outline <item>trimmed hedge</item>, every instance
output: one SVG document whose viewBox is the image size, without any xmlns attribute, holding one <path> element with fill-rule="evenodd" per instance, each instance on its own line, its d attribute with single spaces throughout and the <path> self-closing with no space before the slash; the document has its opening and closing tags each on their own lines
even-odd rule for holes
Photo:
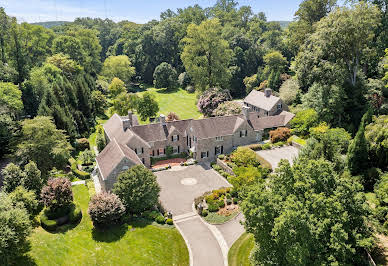
<svg viewBox="0 0 388 266">
<path fill-rule="evenodd" d="M 69 222 L 73 224 L 75 224 L 79 222 L 82 218 L 82 211 L 79 205 L 73 204 L 72 205 L 70 209 L 69 218 Z"/>
<path fill-rule="evenodd" d="M 47 217 L 46 212 L 47 211 L 43 211 L 41 215 L 40 214 L 40 219 L 41 225 L 45 230 L 50 231 L 54 231 L 58 228 L 56 220 L 52 220 Z"/>
<path fill-rule="evenodd" d="M 78 178 L 82 180 L 90 179 L 91 177 L 90 173 L 83 171 L 78 170 L 77 168 L 77 164 L 75 160 L 74 159 L 72 160 L 69 159 L 69 162 L 71 162 L 71 169 L 74 175 Z"/>
<path fill-rule="evenodd" d="M 169 219 L 166 220 L 166 224 L 171 225 L 173 225 L 173 220 L 169 218 Z"/>
<path fill-rule="evenodd" d="M 203 210 L 201 215 L 204 217 L 206 217 L 209 213 L 209 211 L 205 209 L 206 210 Z"/>
<path fill-rule="evenodd" d="M 165 223 L 165 219 L 164 216 L 160 215 L 158 215 L 155 219 L 155 221 L 159 224 L 164 224 Z"/>
<path fill-rule="evenodd" d="M 219 210 L 219 206 L 217 204 L 211 203 L 213 204 L 209 204 L 208 207 L 208 211 L 211 212 L 217 212 Z"/>
</svg>

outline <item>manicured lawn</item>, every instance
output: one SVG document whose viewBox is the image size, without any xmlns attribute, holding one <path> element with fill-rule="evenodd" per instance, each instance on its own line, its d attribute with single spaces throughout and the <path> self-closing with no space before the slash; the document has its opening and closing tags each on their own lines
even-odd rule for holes
<svg viewBox="0 0 388 266">
<path fill-rule="evenodd" d="M 64 228 L 63 231 L 55 234 L 49 233 L 40 227 L 35 229 L 30 239 L 32 244 L 32 248 L 29 254 L 32 260 L 38 265 L 189 265 L 189 260 L 188 251 L 183 239 L 177 230 L 172 228 L 154 226 L 140 221 L 134 222 L 129 225 L 125 224 L 121 226 L 102 232 L 93 230 L 93 227 L 90 218 L 87 213 L 89 198 L 88 187 L 81 185 L 73 187 L 75 201 L 81 206 L 83 213 L 83 217 L 81 222 L 76 228 Z"/>
<path fill-rule="evenodd" d="M 239 211 L 235 211 L 235 212 L 228 216 L 221 215 L 216 212 L 209 212 L 209 214 L 205 217 L 203 217 L 206 222 L 213 224 L 220 224 L 225 223 L 232 219 L 238 215 Z"/>
<path fill-rule="evenodd" d="M 138 92 L 139 96 L 143 94 L 147 91 L 155 95 L 157 101 L 159 105 L 159 111 L 158 115 L 161 114 L 167 115 L 170 112 L 175 112 L 179 117 L 181 119 L 200 118 L 202 115 L 198 110 L 196 106 L 196 93 L 189 93 L 183 89 L 169 90 L 152 88 L 148 88 L 146 91 Z M 144 125 L 146 122 L 139 121 Z"/>
<path fill-rule="evenodd" d="M 247 233 L 244 233 L 233 245 L 229 251 L 228 256 L 228 258 L 229 266 L 250 266 L 249 257 L 250 253 L 254 246 L 254 239 L 252 235 Z"/>
</svg>

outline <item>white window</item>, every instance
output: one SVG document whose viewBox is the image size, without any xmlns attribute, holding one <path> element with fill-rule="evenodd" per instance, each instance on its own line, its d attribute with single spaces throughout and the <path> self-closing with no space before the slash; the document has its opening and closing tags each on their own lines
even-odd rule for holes
<svg viewBox="0 0 388 266">
<path fill-rule="evenodd" d="M 178 154 L 180 149 L 179 150 L 179 146 L 173 146 L 173 154 Z"/>
<path fill-rule="evenodd" d="M 247 130 L 241 130 L 240 133 L 240 137 L 247 137 L 248 133 L 247 135 Z"/>
<path fill-rule="evenodd" d="M 159 151 L 159 155 L 164 155 L 164 148 L 161 148 L 157 151 Z"/>
<path fill-rule="evenodd" d="M 179 135 L 172 135 L 172 141 L 174 142 L 179 140 Z"/>
<path fill-rule="evenodd" d="M 207 158 L 208 156 L 208 152 L 207 151 L 205 152 L 201 152 L 201 158 Z"/>
<path fill-rule="evenodd" d="M 216 141 L 223 141 L 223 136 L 217 136 L 216 139 Z"/>
<path fill-rule="evenodd" d="M 261 141 L 262 139 L 262 133 L 258 132 L 256 134 L 256 141 Z"/>
<path fill-rule="evenodd" d="M 282 109 L 282 103 L 280 103 L 277 105 L 277 109 L 280 110 Z"/>
<path fill-rule="evenodd" d="M 197 137 L 193 136 L 193 142 L 196 143 L 197 141 Z"/>
<path fill-rule="evenodd" d="M 138 156 L 139 155 L 144 153 L 144 149 L 142 148 L 135 148 L 135 152 Z"/>
</svg>

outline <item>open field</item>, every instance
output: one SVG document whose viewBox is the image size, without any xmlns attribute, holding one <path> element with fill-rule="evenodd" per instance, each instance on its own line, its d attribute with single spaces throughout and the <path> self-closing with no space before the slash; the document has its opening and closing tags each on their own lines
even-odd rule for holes
<svg viewBox="0 0 388 266">
<path fill-rule="evenodd" d="M 158 115 L 161 114 L 167 115 L 170 112 L 174 112 L 178 115 L 180 119 L 199 118 L 203 115 L 197 110 L 196 104 L 196 93 L 189 93 L 183 89 L 169 90 L 163 89 L 149 88 L 146 90 L 138 93 L 139 96 L 143 94 L 147 91 L 154 95 L 159 105 L 159 111 Z M 143 125 L 145 122 L 140 121 Z"/>
<path fill-rule="evenodd" d="M 81 206 L 83 214 L 82 222 L 74 228 L 70 227 L 63 227 L 60 233 L 49 233 L 40 227 L 36 228 L 30 238 L 31 242 L 31 250 L 27 259 L 19 264 L 36 265 L 188 265 L 189 261 L 188 250 L 182 237 L 176 229 L 151 225 L 141 221 L 133 222 L 119 226 L 103 232 L 95 231 L 87 211 L 89 199 L 88 187 L 81 185 L 73 187 L 75 201 Z"/>
</svg>

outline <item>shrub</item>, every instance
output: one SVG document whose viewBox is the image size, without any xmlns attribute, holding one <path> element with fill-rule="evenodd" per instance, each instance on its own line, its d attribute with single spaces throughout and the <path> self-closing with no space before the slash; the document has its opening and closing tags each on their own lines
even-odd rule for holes
<svg viewBox="0 0 388 266">
<path fill-rule="evenodd" d="M 285 141 L 291 136 L 291 132 L 290 129 L 284 127 L 280 127 L 275 130 L 270 131 L 270 135 L 271 141 L 273 143 L 284 141 Z"/>
<path fill-rule="evenodd" d="M 79 222 L 82 218 L 82 211 L 79 205 L 73 204 L 72 204 L 70 208 L 69 217 L 69 222 L 73 224 L 75 224 Z"/>
<path fill-rule="evenodd" d="M 16 189 L 16 187 L 22 185 L 23 181 L 25 178 L 25 174 L 18 165 L 12 164 L 14 163 L 10 163 L 2 170 L 3 180 L 3 188 L 7 193 L 11 192 Z"/>
<path fill-rule="evenodd" d="M 104 149 L 106 145 L 106 141 L 103 128 L 100 126 L 97 127 L 96 144 L 97 148 L 100 153 L 103 149 Z"/>
<path fill-rule="evenodd" d="M 238 196 L 238 191 L 236 189 L 232 189 L 230 192 L 230 193 L 233 198 L 237 198 Z"/>
<path fill-rule="evenodd" d="M 90 145 L 88 139 L 84 138 L 81 138 L 76 140 L 76 146 L 77 150 L 82 151 L 87 150 L 85 149 L 89 149 Z"/>
<path fill-rule="evenodd" d="M 171 218 L 167 218 L 169 219 L 166 219 L 166 224 L 171 225 L 173 225 L 173 220 Z"/>
<path fill-rule="evenodd" d="M 231 159 L 233 163 L 234 163 L 238 166 L 243 166 L 245 167 L 250 165 L 253 166 L 259 166 L 259 161 L 258 161 L 256 153 L 252 150 L 246 147 L 238 147 L 231 155 Z"/>
<path fill-rule="evenodd" d="M 189 93 L 194 93 L 195 92 L 195 88 L 192 86 L 190 85 L 186 87 L 186 91 Z"/>
<path fill-rule="evenodd" d="M 92 220 L 95 227 L 105 227 L 110 225 L 119 223 L 122 217 L 125 212 L 125 208 L 119 197 L 117 195 L 110 193 L 99 193 L 94 196 L 91 200 L 89 204 L 88 212 Z"/>
<path fill-rule="evenodd" d="M 53 219 L 49 219 L 46 214 L 46 211 L 43 211 L 41 215 L 40 214 L 40 219 L 41 225 L 45 230 L 50 231 L 54 231 L 58 228 L 56 220 Z"/>
<path fill-rule="evenodd" d="M 292 127 L 292 132 L 298 135 L 306 136 L 309 132 L 309 129 L 318 125 L 319 118 L 317 112 L 313 109 L 306 109 L 308 110 L 304 110 L 297 113 L 290 123 Z"/>
<path fill-rule="evenodd" d="M 77 177 L 82 180 L 90 179 L 91 178 L 90 173 L 83 171 L 81 171 L 77 169 L 72 169 L 73 174 Z"/>
<path fill-rule="evenodd" d="M 93 153 L 90 149 L 86 149 L 80 154 L 79 158 L 82 162 L 82 165 L 89 165 L 93 164 L 95 158 L 94 151 Z"/>
<path fill-rule="evenodd" d="M 219 166 L 220 165 L 215 164 L 212 166 L 215 171 L 219 171 L 223 169 Z"/>
<path fill-rule="evenodd" d="M 225 159 L 225 155 L 222 154 L 218 156 L 218 159 L 223 160 Z"/>
<path fill-rule="evenodd" d="M 129 213 L 140 213 L 148 209 L 151 209 L 158 204 L 158 200 L 159 196 L 160 188 L 156 180 L 156 176 L 149 170 L 142 165 L 137 165 L 122 173 L 118 176 L 117 181 L 114 185 L 113 192 L 119 196 L 126 208 Z"/>
<path fill-rule="evenodd" d="M 178 77 L 178 81 L 179 85 L 183 88 L 187 88 L 191 83 L 191 78 L 187 72 L 185 72 L 181 73 Z"/>
<path fill-rule="evenodd" d="M 247 146 L 249 147 L 247 148 L 253 149 L 251 150 L 257 151 L 262 150 L 262 144 L 252 144 Z"/>
<path fill-rule="evenodd" d="M 202 113 L 206 116 L 211 116 L 213 112 L 218 106 L 220 104 L 223 102 L 231 100 L 231 98 L 230 94 L 228 90 L 224 90 L 217 88 L 211 88 L 207 90 L 200 96 L 200 97 L 198 101 L 197 106 L 201 113 Z"/>
<path fill-rule="evenodd" d="M 54 211 L 61 208 L 68 207 L 73 200 L 73 195 L 71 187 L 71 183 L 68 179 L 62 178 L 49 179 L 46 186 L 44 186 L 41 192 L 41 198 L 44 205 Z"/>
<path fill-rule="evenodd" d="M 155 211 L 148 211 L 150 210 L 143 212 L 142 216 L 147 219 L 151 220 L 155 220 L 155 219 L 159 214 L 159 212 L 158 212 L 154 210 Z"/>
<path fill-rule="evenodd" d="M 180 120 L 179 116 L 174 112 L 169 112 L 167 116 L 166 121 L 173 121 Z"/>
<path fill-rule="evenodd" d="M 262 145 L 262 150 L 268 150 L 272 148 L 270 147 L 272 147 L 270 143 L 266 143 Z"/>
<path fill-rule="evenodd" d="M 163 62 L 155 68 L 153 75 L 154 80 L 154 84 L 156 88 L 165 88 L 169 89 L 176 88 L 177 86 L 178 80 L 178 76 L 176 70 L 169 64 L 165 62 Z"/>
<path fill-rule="evenodd" d="M 65 207 L 54 209 L 49 207 L 44 209 L 45 213 L 49 220 L 50 219 L 56 219 L 62 217 L 63 217 L 69 214 L 70 209 L 70 205 Z"/>
<path fill-rule="evenodd" d="M 234 115 L 241 114 L 242 108 L 240 104 L 236 102 L 232 101 L 228 101 L 220 104 L 218 106 L 213 112 L 212 115 L 215 116 L 219 116 Z"/>
<path fill-rule="evenodd" d="M 227 193 L 226 196 L 227 199 L 231 199 L 232 197 L 230 193 Z"/>
<path fill-rule="evenodd" d="M 220 208 L 224 208 L 225 207 L 225 203 L 224 200 L 219 200 L 221 201 L 217 201 L 219 202 L 217 203 L 219 207 Z"/>
<path fill-rule="evenodd" d="M 26 190 L 24 187 L 20 186 L 8 195 L 14 204 L 22 204 L 27 211 L 30 216 L 30 220 L 31 219 L 36 215 L 38 214 L 39 210 L 39 203 L 34 192 Z"/>
<path fill-rule="evenodd" d="M 211 212 L 217 212 L 219 210 L 219 206 L 215 204 L 209 204 L 208 207 L 208 211 Z"/>
<path fill-rule="evenodd" d="M 226 201 L 227 205 L 231 205 L 232 203 L 232 199 L 227 199 Z"/>
<path fill-rule="evenodd" d="M 237 198 L 233 198 L 233 204 L 237 204 L 238 203 L 238 199 Z"/>
<path fill-rule="evenodd" d="M 274 144 L 274 146 L 279 147 L 281 147 L 285 145 L 285 142 L 278 142 Z"/>
<path fill-rule="evenodd" d="M 158 215 L 155 219 L 155 221 L 159 224 L 164 224 L 165 223 L 165 219 L 164 216 L 160 215 Z"/>
<path fill-rule="evenodd" d="M 203 210 L 201 215 L 204 217 L 206 217 L 209 213 L 209 211 L 205 209 L 206 210 Z"/>
<path fill-rule="evenodd" d="M 195 208 L 197 208 L 199 204 L 203 202 L 204 198 L 204 196 L 201 196 L 194 199 Z"/>
</svg>

